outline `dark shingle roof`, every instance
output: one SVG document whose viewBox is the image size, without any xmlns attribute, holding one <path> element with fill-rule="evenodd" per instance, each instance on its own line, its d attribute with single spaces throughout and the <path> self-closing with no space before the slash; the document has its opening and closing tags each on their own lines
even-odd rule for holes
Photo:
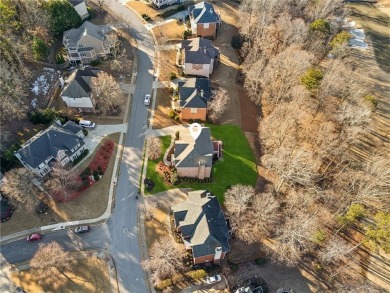
<svg viewBox="0 0 390 293">
<path fill-rule="evenodd" d="M 71 131 L 60 126 L 53 124 L 46 129 L 40 132 L 31 139 L 22 145 L 21 149 L 16 152 L 16 154 L 20 155 L 21 159 L 33 168 L 37 167 L 48 158 L 52 156 L 52 157 L 56 158 L 59 151 L 63 150 L 69 156 L 74 152 L 70 151 L 79 144 L 84 145 L 84 140 Z"/>
<path fill-rule="evenodd" d="M 185 131 L 181 131 L 181 140 L 177 140 L 175 143 L 174 158 L 175 156 L 175 167 L 197 167 L 200 165 L 205 165 L 205 167 L 212 167 L 213 148 L 213 144 L 211 141 L 210 132 L 210 128 L 206 127 L 202 127 L 202 131 L 196 140 L 191 136 L 188 129 Z"/>
<path fill-rule="evenodd" d="M 92 77 L 96 77 L 100 70 L 92 67 L 87 67 L 84 69 L 78 69 L 75 74 L 74 77 L 67 86 L 66 86 L 60 96 L 72 97 L 70 98 L 76 98 L 89 97 L 91 93 L 91 81 Z"/>
<path fill-rule="evenodd" d="M 181 228 L 181 232 L 186 241 L 188 241 L 191 245 L 194 257 L 199 257 L 214 254 L 217 247 L 222 247 L 222 252 L 229 252 L 229 246 L 228 239 L 230 238 L 226 221 L 217 198 L 204 189 L 199 191 L 193 191 L 188 193 L 189 199 L 188 201 L 182 202 L 172 207 L 173 214 L 176 226 Z M 185 238 L 187 236 L 190 238 Z"/>
<path fill-rule="evenodd" d="M 205 2 L 201 2 L 194 5 L 189 8 L 190 14 L 190 15 L 194 20 L 195 23 L 215 23 L 220 21 L 220 17 L 219 16 L 215 11 L 212 4 L 209 3 L 204 1 Z"/>
<path fill-rule="evenodd" d="M 75 134 L 80 133 L 78 132 L 82 131 L 82 127 L 72 121 L 69 121 L 65 123 L 62 127 L 65 129 L 70 131 Z"/>
<path fill-rule="evenodd" d="M 86 0 L 68 0 L 68 2 L 69 2 L 73 5 L 71 6 L 76 6 L 81 3 L 85 1 Z"/>
<path fill-rule="evenodd" d="M 200 78 L 192 78 L 183 83 L 178 83 L 179 89 L 179 99 L 180 107 L 195 108 L 207 108 L 207 103 L 210 99 L 211 95 L 210 88 L 210 83 L 208 79 Z"/>
<path fill-rule="evenodd" d="M 185 50 L 185 56 L 184 61 L 185 63 L 204 64 L 210 64 L 212 59 L 216 59 L 219 55 L 219 50 L 212 46 L 211 40 L 206 39 L 198 37 L 199 38 L 195 38 L 186 40 L 182 40 L 181 48 Z"/>
</svg>

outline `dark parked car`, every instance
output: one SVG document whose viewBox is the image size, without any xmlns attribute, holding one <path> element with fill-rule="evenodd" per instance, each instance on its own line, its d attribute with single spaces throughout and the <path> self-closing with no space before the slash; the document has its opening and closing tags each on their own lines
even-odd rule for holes
<svg viewBox="0 0 390 293">
<path fill-rule="evenodd" d="M 89 232 L 90 230 L 89 226 L 82 226 L 75 228 L 74 232 L 77 234 L 82 233 Z"/>
<path fill-rule="evenodd" d="M 0 201 L 0 212 L 1 222 L 5 222 L 8 221 L 11 217 L 16 207 L 9 202 L 9 200 L 3 197 L 2 197 Z"/>
<path fill-rule="evenodd" d="M 26 240 L 28 241 L 26 242 L 29 242 L 39 240 L 41 239 L 41 234 L 37 233 L 36 233 L 29 235 Z"/>
</svg>

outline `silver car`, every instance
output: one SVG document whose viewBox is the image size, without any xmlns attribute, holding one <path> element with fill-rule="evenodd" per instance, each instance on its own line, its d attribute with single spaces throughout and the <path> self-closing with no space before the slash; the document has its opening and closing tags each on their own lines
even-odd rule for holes
<svg viewBox="0 0 390 293">
<path fill-rule="evenodd" d="M 85 225 L 87 226 L 82 226 L 75 228 L 74 233 L 78 234 L 81 233 L 89 232 L 90 229 L 89 226 Z"/>
</svg>

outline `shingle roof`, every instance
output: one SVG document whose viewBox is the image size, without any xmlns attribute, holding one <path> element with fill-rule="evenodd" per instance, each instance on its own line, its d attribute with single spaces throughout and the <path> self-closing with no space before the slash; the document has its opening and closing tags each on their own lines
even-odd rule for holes
<svg viewBox="0 0 390 293">
<path fill-rule="evenodd" d="M 62 127 L 65 129 L 70 131 L 75 134 L 80 133 L 78 132 L 82 131 L 82 127 L 72 121 L 69 121 L 65 123 Z"/>
<path fill-rule="evenodd" d="M 191 136 L 188 129 L 184 130 L 180 132 L 181 139 L 175 142 L 175 151 L 174 149 L 175 165 L 177 167 L 197 167 L 200 165 L 205 165 L 205 167 L 212 167 L 213 148 L 213 144 L 211 141 L 210 132 L 210 128 L 206 127 L 202 127 L 201 133 L 196 140 Z"/>
<path fill-rule="evenodd" d="M 171 208 L 174 216 L 176 227 L 180 227 L 182 235 L 191 245 L 194 257 L 199 257 L 214 254 L 217 247 L 222 247 L 222 252 L 229 252 L 229 246 L 228 239 L 230 238 L 226 221 L 217 198 L 205 190 L 200 190 L 197 191 L 188 192 L 189 200 L 175 205 Z"/>
<path fill-rule="evenodd" d="M 67 86 L 66 86 L 61 94 L 63 96 L 74 98 L 90 97 L 91 93 L 91 81 L 92 77 L 97 77 L 97 73 L 101 71 L 92 67 L 87 67 L 84 69 L 78 69 L 74 75 L 73 78 Z"/>
<path fill-rule="evenodd" d="M 22 161 L 26 162 L 29 165 L 34 168 L 38 167 L 38 166 L 48 158 L 52 156 L 52 157 L 56 158 L 59 151 L 64 151 L 69 156 L 74 152 L 70 151 L 79 144 L 84 145 L 83 139 L 79 137 L 74 133 L 70 130 L 64 128 L 55 124 L 53 124 L 46 129 L 40 132 L 32 138 L 22 145 L 21 149 L 16 152 L 16 154 L 20 155 Z"/>
<path fill-rule="evenodd" d="M 69 2 L 73 5 L 71 6 L 76 6 L 81 3 L 85 1 L 86 0 L 68 0 L 68 2 Z"/>
<path fill-rule="evenodd" d="M 191 18 L 193 18 L 195 23 L 215 23 L 220 21 L 220 18 L 213 7 L 213 5 L 207 2 L 203 1 L 203 2 L 198 3 L 190 7 L 189 10 Z"/>
<path fill-rule="evenodd" d="M 110 27 L 106 26 L 101 26 L 95 25 L 88 21 L 85 21 L 79 28 L 71 29 L 64 32 L 64 39 L 68 38 L 69 40 L 69 44 L 65 47 L 69 47 L 76 46 L 77 42 L 85 35 L 88 35 L 94 38 L 103 42 L 104 38 L 104 31 L 108 31 Z"/>
<path fill-rule="evenodd" d="M 178 83 L 179 91 L 179 101 L 180 107 L 186 108 L 207 108 L 207 103 L 210 99 L 211 95 L 210 88 L 210 82 L 208 79 L 200 78 L 190 78 L 184 83 Z"/>
<path fill-rule="evenodd" d="M 186 40 L 182 40 L 181 48 L 185 50 L 185 56 L 184 61 L 185 63 L 204 64 L 210 64 L 212 59 L 216 59 L 219 55 L 219 50 L 212 46 L 211 40 L 206 39 L 198 37 L 199 38 L 195 38 Z"/>
</svg>

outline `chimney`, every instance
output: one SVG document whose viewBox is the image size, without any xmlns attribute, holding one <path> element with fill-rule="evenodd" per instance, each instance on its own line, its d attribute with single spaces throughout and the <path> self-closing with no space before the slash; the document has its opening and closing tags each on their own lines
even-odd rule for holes
<svg viewBox="0 0 390 293">
<path fill-rule="evenodd" d="M 210 8 L 210 13 L 213 14 L 214 12 L 213 8 Z"/>
<path fill-rule="evenodd" d="M 204 54 L 207 54 L 207 48 L 208 47 L 204 46 Z"/>
<path fill-rule="evenodd" d="M 216 247 L 215 250 L 214 261 L 218 262 L 221 258 L 222 252 L 222 247 Z"/>
</svg>

